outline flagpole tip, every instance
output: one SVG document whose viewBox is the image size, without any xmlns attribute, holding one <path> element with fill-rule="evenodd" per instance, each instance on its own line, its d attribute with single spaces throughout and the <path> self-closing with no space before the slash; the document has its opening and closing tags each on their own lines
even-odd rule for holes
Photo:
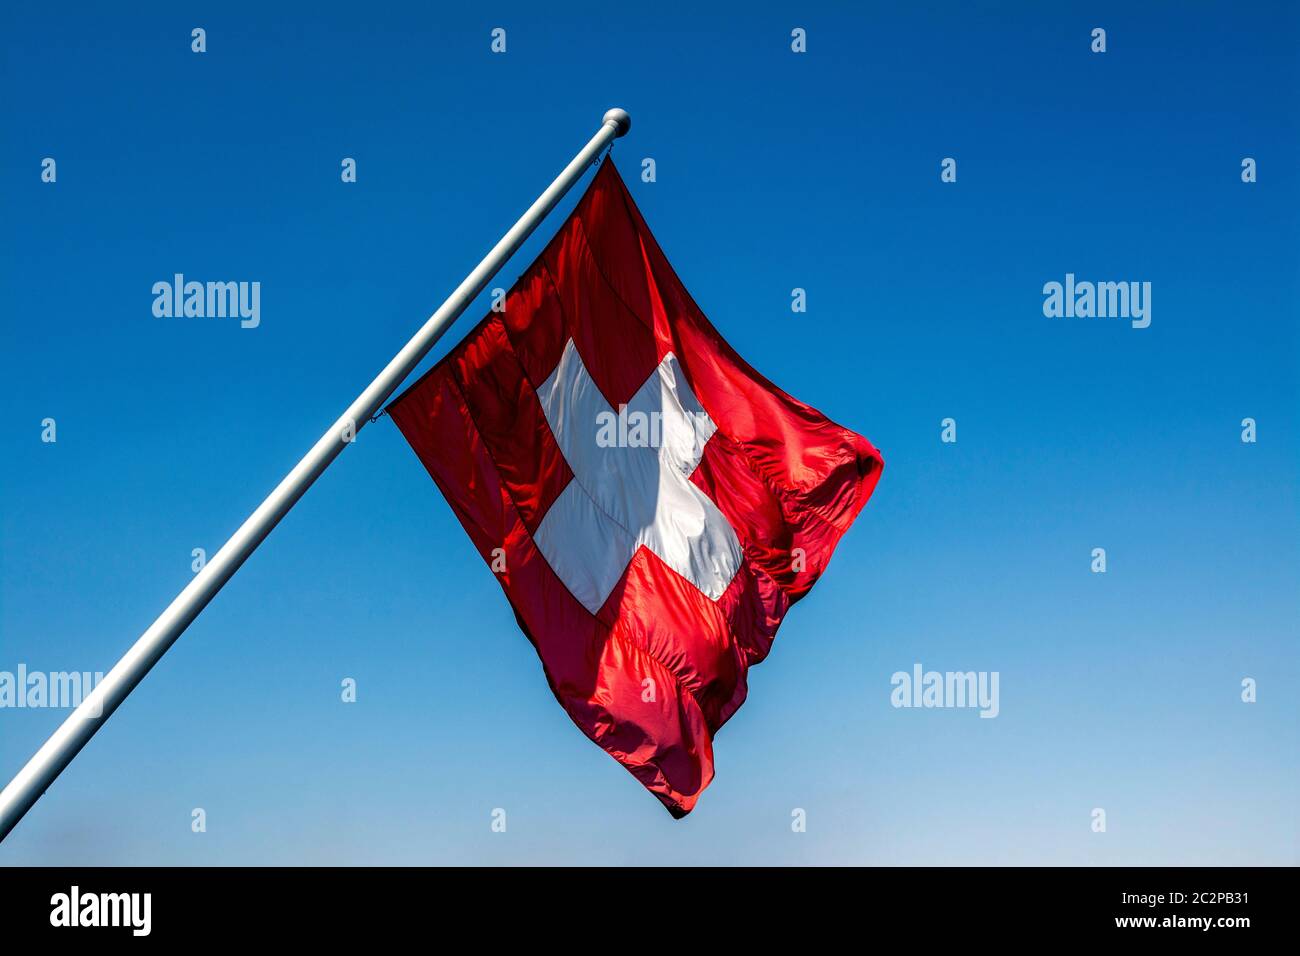
<svg viewBox="0 0 1300 956">
<path fill-rule="evenodd" d="M 613 124 L 616 129 L 616 136 L 621 137 L 627 134 L 631 126 L 631 121 L 630 116 L 624 109 L 614 108 L 605 113 L 603 119 L 603 124 L 608 125 Z"/>
</svg>

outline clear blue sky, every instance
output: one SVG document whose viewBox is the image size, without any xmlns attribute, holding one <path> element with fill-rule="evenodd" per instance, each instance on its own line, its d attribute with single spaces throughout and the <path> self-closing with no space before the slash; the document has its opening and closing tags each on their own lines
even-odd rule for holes
<svg viewBox="0 0 1300 956">
<path fill-rule="evenodd" d="M 5 5 L 3 16 L 3 334 L 0 431 L 0 670 L 106 670 L 189 579 L 192 548 L 215 550 L 591 134 L 609 106 L 628 108 L 634 128 L 613 155 L 672 262 L 719 330 L 767 377 L 880 446 L 888 463 L 878 490 L 810 597 L 791 611 L 769 659 L 750 673 L 751 698 L 716 739 L 717 780 L 680 823 L 568 721 L 491 575 L 391 421 L 366 428 L 0 849 L 0 864 L 471 863 L 1290 863 L 1296 861 L 1300 423 L 1296 7 L 1285 4 L 1125 4 L 738 4 L 727 9 L 514 4 L 446 6 L 101 5 Z M 918 663 L 937 670 L 999 671 L 1002 713 L 891 708 L 890 675 Z M 1043 317 L 1042 285 L 1065 277 L 1152 282 L 1152 324 Z M 193 279 L 261 281 L 261 323 L 153 317 L 151 286 L 179 272 Z M 0 710 L 0 777 L 8 779 L 64 717 L 56 709 Z M 561 220 L 558 212 L 501 275 L 512 282 Z M 206 28 L 208 53 L 190 53 L 190 29 Z M 490 29 L 507 29 L 507 54 L 490 53 Z M 791 288 L 807 289 L 808 313 L 791 314 Z M 808 53 L 790 52 L 791 28 L 808 30 Z M 340 182 L 341 158 L 357 159 L 358 183 Z M 1241 158 L 1258 160 L 1258 183 L 1241 183 Z M 359 702 L 340 703 L 342 678 L 357 679 Z M 1240 442 L 1242 418 L 1258 420 L 1258 443 Z M 1258 703 L 1240 702 L 1242 678 L 1258 680 Z M 958 182 L 940 183 L 942 158 L 958 160 Z M 1092 28 L 1107 29 L 1107 53 L 1089 52 Z M 641 158 L 656 159 L 658 182 L 639 181 Z M 1094 547 L 1107 549 L 1108 573 L 1090 573 Z M 57 159 L 57 183 L 40 182 L 42 158 Z M 40 442 L 43 418 L 57 419 L 57 444 Z M 957 419 L 958 442 L 939 441 L 944 417 Z M 1107 833 L 1090 831 L 1092 808 L 1107 810 Z M 790 832 L 794 807 L 807 810 L 807 833 Z M 508 811 L 505 835 L 488 827 L 495 807 Z M 207 833 L 190 832 L 194 807 L 206 809 Z"/>
</svg>

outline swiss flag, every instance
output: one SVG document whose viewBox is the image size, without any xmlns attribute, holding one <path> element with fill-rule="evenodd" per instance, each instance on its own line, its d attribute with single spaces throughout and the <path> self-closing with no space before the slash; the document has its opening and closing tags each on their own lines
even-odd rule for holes
<svg viewBox="0 0 1300 956">
<path fill-rule="evenodd" d="M 432 476 L 503 588 L 523 631 L 535 646 L 554 695 L 580 729 L 624 766 L 678 818 L 689 812 L 713 776 L 713 736 L 745 700 L 747 669 L 765 658 L 788 607 L 806 594 L 826 568 L 837 542 L 869 499 L 883 467 L 882 457 L 869 442 L 776 388 L 742 360 L 712 327 L 672 269 L 608 158 L 571 216 L 506 296 L 503 311 L 490 312 L 454 350 L 390 405 L 388 411 Z"/>
</svg>

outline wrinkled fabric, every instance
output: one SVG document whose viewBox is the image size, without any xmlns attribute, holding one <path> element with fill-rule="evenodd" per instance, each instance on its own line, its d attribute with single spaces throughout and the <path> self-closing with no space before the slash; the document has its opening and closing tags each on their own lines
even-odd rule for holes
<svg viewBox="0 0 1300 956">
<path fill-rule="evenodd" d="M 573 213 L 506 296 L 504 311 L 490 312 L 458 346 L 388 407 L 389 413 L 429 472 L 500 584 L 538 655 L 554 695 L 580 729 L 633 774 L 677 818 L 689 813 L 714 774 L 713 736 L 745 699 L 747 669 L 765 658 L 785 613 L 822 575 L 838 542 L 873 492 L 884 463 L 872 444 L 776 388 L 746 364 L 713 328 L 675 275 L 608 158 Z M 659 448 L 606 448 L 595 441 L 598 414 L 661 408 L 667 425 Z"/>
</svg>

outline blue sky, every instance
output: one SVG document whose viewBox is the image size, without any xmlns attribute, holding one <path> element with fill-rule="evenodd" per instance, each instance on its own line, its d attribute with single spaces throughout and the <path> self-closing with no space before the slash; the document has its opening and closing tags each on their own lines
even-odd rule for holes
<svg viewBox="0 0 1300 956">
<path fill-rule="evenodd" d="M 717 778 L 691 817 L 679 822 L 571 724 L 554 699 L 496 583 L 392 422 L 366 427 L 0 849 L 0 864 L 582 863 L 1233 864 L 1297 862 L 1298 347 L 1297 10 L 1284 4 L 930 4 L 746 4 L 708 10 L 570 3 L 560 15 L 529 4 L 340 7 L 157 3 L 124 7 L 7 5 L 3 16 L 3 334 L 0 433 L 0 670 L 106 670 L 189 579 L 192 548 L 216 549 L 594 131 L 607 107 L 628 108 L 634 125 L 613 156 L 676 269 L 719 330 L 761 373 L 881 447 L 888 465 L 876 493 L 810 597 L 791 611 L 769 659 L 750 673 L 750 699 L 716 739 Z M 890 676 L 919 662 L 928 669 L 998 671 L 1001 714 L 891 708 Z M 260 281 L 261 322 L 153 317 L 151 286 L 179 272 L 195 279 Z M 1077 278 L 1152 283 L 1152 323 L 1044 317 L 1042 285 Z M 8 780 L 63 718 L 61 710 L 0 709 L 0 776 Z M 501 273 L 505 286 L 533 259 L 578 190 Z M 491 28 L 507 29 L 507 53 L 489 52 Z M 341 158 L 357 159 L 358 182 L 340 182 Z M 207 53 L 190 52 L 191 28 L 207 29 Z M 791 313 L 791 288 L 807 289 L 808 312 Z M 339 701 L 342 678 L 358 681 L 357 703 Z M 808 53 L 790 51 L 792 28 L 806 28 Z M 1258 160 L 1258 182 L 1241 182 L 1242 158 Z M 42 158 L 57 160 L 57 183 L 40 182 Z M 1090 52 L 1092 28 L 1107 29 L 1107 52 Z M 940 182 L 942 158 L 957 159 L 957 182 Z M 1257 419 L 1258 442 L 1241 442 L 1242 418 Z M 1093 548 L 1107 549 L 1107 573 L 1090 572 Z M 490 832 L 492 809 L 507 810 L 507 833 Z M 1257 703 L 1240 701 L 1244 677 L 1258 681 Z M 639 180 L 642 158 L 656 159 L 657 182 Z M 957 420 L 957 443 L 939 441 L 945 417 Z M 807 811 L 807 833 L 791 832 L 791 809 Z M 207 833 L 190 832 L 194 807 L 207 811 Z M 40 441 L 44 418 L 57 420 L 57 443 Z"/>
</svg>

